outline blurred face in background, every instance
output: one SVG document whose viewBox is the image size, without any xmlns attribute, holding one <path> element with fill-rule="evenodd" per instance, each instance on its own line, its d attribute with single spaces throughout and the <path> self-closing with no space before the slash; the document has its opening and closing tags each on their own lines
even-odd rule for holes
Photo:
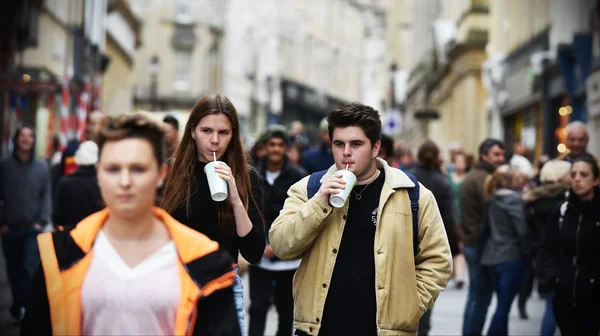
<svg viewBox="0 0 600 336">
<path fill-rule="evenodd" d="M 165 138 L 168 145 L 170 149 L 174 150 L 177 145 L 179 140 L 179 136 L 178 131 L 171 123 L 164 123 L 165 125 L 166 131 Z"/>
<path fill-rule="evenodd" d="M 414 156 L 410 150 L 406 150 L 402 155 L 400 159 L 400 164 L 404 167 L 410 167 L 414 165 L 415 164 L 415 160 Z"/>
<path fill-rule="evenodd" d="M 35 142 L 34 130 L 29 127 L 23 127 L 18 135 L 16 139 L 16 146 L 18 150 L 23 152 L 30 153 L 33 151 L 33 147 Z"/>
<path fill-rule="evenodd" d="M 304 126 L 302 122 L 298 121 L 293 121 L 290 128 L 290 135 L 295 136 L 302 134 L 304 131 Z"/>
<path fill-rule="evenodd" d="M 274 137 L 267 140 L 266 145 L 266 155 L 268 163 L 276 165 L 280 164 L 284 161 L 288 147 L 287 142 L 283 139 L 276 137 Z"/>
<path fill-rule="evenodd" d="M 502 148 L 497 145 L 492 146 L 487 154 L 483 154 L 481 158 L 485 162 L 492 165 L 497 168 L 504 164 L 505 160 L 504 151 Z"/>
<path fill-rule="evenodd" d="M 466 172 L 467 166 L 467 160 L 465 155 L 461 154 L 457 154 L 455 157 L 454 162 L 454 168 L 457 173 L 462 173 Z"/>
<path fill-rule="evenodd" d="M 88 140 L 90 140 L 94 141 L 96 136 L 99 131 L 101 123 L 105 116 L 102 112 L 98 111 L 93 111 L 89 116 L 86 126 L 86 132 Z"/>
<path fill-rule="evenodd" d="M 576 162 L 571 168 L 570 175 L 572 188 L 579 197 L 583 199 L 589 199 L 591 194 L 593 198 L 593 188 L 599 184 L 599 178 L 594 176 L 592 168 L 589 163 L 583 162 Z"/>
<path fill-rule="evenodd" d="M 573 157 L 578 157 L 585 153 L 588 142 L 588 135 L 585 129 L 581 128 L 575 128 L 571 130 L 567 136 L 567 145 Z"/>
<path fill-rule="evenodd" d="M 290 147 L 287 152 L 287 155 L 290 161 L 294 164 L 298 166 L 301 164 L 301 154 L 298 148 L 296 147 Z"/>
</svg>

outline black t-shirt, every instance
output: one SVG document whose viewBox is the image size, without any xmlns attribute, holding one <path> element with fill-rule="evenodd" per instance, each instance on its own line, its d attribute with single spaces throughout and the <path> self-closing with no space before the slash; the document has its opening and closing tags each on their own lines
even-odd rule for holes
<svg viewBox="0 0 600 336">
<path fill-rule="evenodd" d="M 384 181 L 384 173 L 381 169 L 379 177 L 367 186 L 355 186 L 350 196 L 350 201 L 347 218 L 324 309 L 321 328 L 319 334 L 321 336 L 344 335 L 353 335 L 368 336 L 377 334 L 376 313 L 375 267 L 374 252 L 374 244 L 380 195 Z M 361 195 L 358 201 L 357 194 Z"/>
</svg>

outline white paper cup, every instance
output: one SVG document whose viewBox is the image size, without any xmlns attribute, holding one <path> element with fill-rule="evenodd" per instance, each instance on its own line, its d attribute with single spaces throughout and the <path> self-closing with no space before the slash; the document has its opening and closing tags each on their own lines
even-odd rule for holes
<svg viewBox="0 0 600 336">
<path fill-rule="evenodd" d="M 347 170 L 341 170 L 335 173 L 342 172 L 342 179 L 344 179 L 346 183 L 345 188 L 343 191 L 337 194 L 332 194 L 330 197 L 330 202 L 334 207 L 339 208 L 343 207 L 355 184 L 357 179 L 355 175 L 351 172 Z"/>
<path fill-rule="evenodd" d="M 227 182 L 223 179 L 218 176 L 215 170 L 215 164 L 220 161 L 214 161 L 209 163 L 205 166 L 204 171 L 207 176 L 208 183 L 212 199 L 217 202 L 225 201 L 228 195 Z"/>
</svg>

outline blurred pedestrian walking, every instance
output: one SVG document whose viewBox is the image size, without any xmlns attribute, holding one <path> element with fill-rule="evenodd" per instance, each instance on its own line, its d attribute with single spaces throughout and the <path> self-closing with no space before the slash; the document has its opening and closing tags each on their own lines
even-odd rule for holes
<svg viewBox="0 0 600 336">
<path fill-rule="evenodd" d="M 600 331 L 600 288 L 598 284 L 600 277 L 600 215 L 598 209 L 600 202 L 600 170 L 596 161 L 591 156 L 582 156 L 574 160 L 570 172 L 571 186 L 565 201 L 552 214 L 547 224 L 539 258 L 544 281 L 551 284 L 554 294 L 553 305 L 556 322 L 562 335 L 598 335 Z"/>
<path fill-rule="evenodd" d="M 105 120 L 104 125 L 96 139 L 100 152 L 98 180 L 107 209 L 86 218 L 73 230 L 41 234 L 38 239 L 41 255 L 41 264 L 36 273 L 26 316 L 21 325 L 21 335 L 188 335 L 197 334 L 238 336 L 240 331 L 236 318 L 232 287 L 235 274 L 230 256 L 217 243 L 179 223 L 161 209 L 154 207 L 157 187 L 165 177 L 167 169 L 164 159 L 164 132 L 158 125 L 143 116 L 123 116 Z"/>
<path fill-rule="evenodd" d="M 266 247 L 262 258 L 258 264 L 249 266 L 250 300 L 250 311 L 249 336 L 265 336 L 267 313 L 272 302 L 276 306 L 278 317 L 278 323 L 277 336 L 290 336 L 293 329 L 293 319 L 294 303 L 292 295 L 292 280 L 301 260 L 280 260 L 274 254 L 266 233 Z M 292 165 L 286 154 L 290 141 L 289 137 L 284 130 L 275 129 L 267 131 L 265 135 L 267 155 L 256 167 L 262 178 L 262 183 L 259 187 L 264 191 L 263 211 L 267 234 L 272 223 L 277 217 L 282 209 L 287 196 L 288 189 L 306 175 L 301 169 Z"/>
<path fill-rule="evenodd" d="M 518 180 L 520 173 L 516 170 L 507 166 L 502 166 L 486 178 L 484 186 L 484 195 L 488 201 L 487 213 L 483 222 L 479 239 L 482 269 L 481 279 L 491 282 L 497 298 L 497 305 L 486 335 L 508 335 L 508 325 L 509 315 L 513 301 L 520 288 L 525 261 L 525 257 L 528 250 L 528 234 L 524 204 L 517 190 L 519 186 Z M 476 302 L 475 307 L 476 311 L 483 309 L 487 310 L 487 306 L 481 306 Z"/>
<path fill-rule="evenodd" d="M 95 165 L 98 159 L 98 145 L 92 141 L 86 141 L 80 145 L 75 155 L 75 161 L 78 167 L 76 171 L 72 174 L 63 178 L 59 187 L 52 215 L 52 221 L 56 229 L 63 230 L 71 230 L 82 220 L 88 216 L 104 208 L 104 202 L 101 195 L 96 174 L 97 174 Z"/>
<path fill-rule="evenodd" d="M 461 188 L 461 224 L 463 235 L 463 252 L 468 265 L 469 287 L 463 322 L 463 335 L 481 335 L 490 302 L 492 295 L 492 285 L 487 278 L 482 276 L 482 270 L 480 262 L 480 252 L 477 247 L 480 230 L 486 207 L 486 199 L 484 193 L 484 182 L 486 178 L 505 162 L 504 145 L 501 141 L 493 139 L 486 139 L 479 145 L 479 160 L 465 178 Z M 476 302 L 481 309 L 475 309 Z"/>
<path fill-rule="evenodd" d="M 36 240 L 37 235 L 41 233 L 50 220 L 51 206 L 51 188 L 50 173 L 46 161 L 35 157 L 35 129 L 31 126 L 22 126 L 17 129 L 13 138 L 14 148 L 13 154 L 0 160 L 0 231 L 7 272 L 13 299 L 10 309 L 11 316 L 16 320 L 20 320 L 24 314 L 31 282 L 36 268 L 39 262 L 39 255 Z"/>
<path fill-rule="evenodd" d="M 326 117 L 320 122 L 319 127 L 320 143 L 316 146 L 306 150 L 304 153 L 303 162 L 303 167 L 307 172 L 309 174 L 327 169 L 334 163 L 332 152 L 330 135 L 328 129 L 328 123 Z"/>
<path fill-rule="evenodd" d="M 542 239 L 547 228 L 552 212 L 565 201 L 565 194 L 570 188 L 570 173 L 571 163 L 560 160 L 551 160 L 542 167 L 540 174 L 540 179 L 541 185 L 526 192 L 524 196 L 530 233 L 530 242 L 534 264 L 534 273 L 539 276 L 541 273 L 540 265 L 537 260 L 542 243 Z M 551 292 L 551 286 L 540 279 L 538 286 L 538 291 L 540 295 L 545 297 L 547 303 L 545 309 L 541 327 L 540 335 L 545 336 L 553 336 L 556 328 L 552 305 L 553 296 Z"/>
<path fill-rule="evenodd" d="M 426 140 L 420 147 L 417 156 L 418 161 L 417 166 L 412 172 L 419 182 L 433 193 L 444 225 L 450 248 L 451 253 L 453 257 L 459 253 L 458 244 L 455 233 L 455 222 L 452 205 L 453 206 L 452 190 L 447 178 L 441 172 L 440 150 L 437 145 L 431 140 Z M 422 316 L 419 322 L 418 335 L 428 335 L 431 328 L 431 318 L 433 306 Z"/>
<path fill-rule="evenodd" d="M 452 195 L 453 211 L 456 224 L 455 227 L 455 231 L 459 248 L 459 253 L 454 256 L 453 279 L 458 289 L 462 289 L 464 285 L 464 274 L 465 260 L 464 255 L 462 252 L 462 230 L 460 225 L 460 221 L 462 217 L 461 212 L 460 196 L 462 184 L 467 174 L 471 170 L 471 165 L 466 154 L 459 152 L 452 155 L 453 159 L 451 163 L 452 169 L 448 175 L 452 191 Z"/>
</svg>

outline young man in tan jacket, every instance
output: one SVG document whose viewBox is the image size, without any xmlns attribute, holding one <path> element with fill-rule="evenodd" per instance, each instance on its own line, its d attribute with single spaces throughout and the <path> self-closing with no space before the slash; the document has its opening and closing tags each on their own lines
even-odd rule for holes
<svg viewBox="0 0 600 336">
<path fill-rule="evenodd" d="M 420 184 L 416 186 L 412 179 L 400 170 L 389 167 L 385 161 L 377 158 L 381 142 L 381 123 L 378 111 L 362 104 L 352 103 L 332 111 L 328 118 L 330 135 L 335 163 L 322 177 L 319 189 L 310 198 L 307 189 L 310 177 L 306 177 L 291 187 L 284 207 L 270 229 L 270 241 L 275 254 L 282 259 L 303 258 L 295 277 L 293 291 L 295 306 L 294 326 L 298 335 L 415 335 L 419 319 L 433 305 L 436 298 L 446 285 L 451 273 L 452 259 L 443 223 L 432 193 Z M 333 208 L 329 201 L 330 196 L 343 190 L 345 183 L 337 171 L 347 167 L 358 179 L 343 208 Z M 413 236 L 412 213 L 409 190 L 418 187 L 418 236 Z"/>
</svg>

